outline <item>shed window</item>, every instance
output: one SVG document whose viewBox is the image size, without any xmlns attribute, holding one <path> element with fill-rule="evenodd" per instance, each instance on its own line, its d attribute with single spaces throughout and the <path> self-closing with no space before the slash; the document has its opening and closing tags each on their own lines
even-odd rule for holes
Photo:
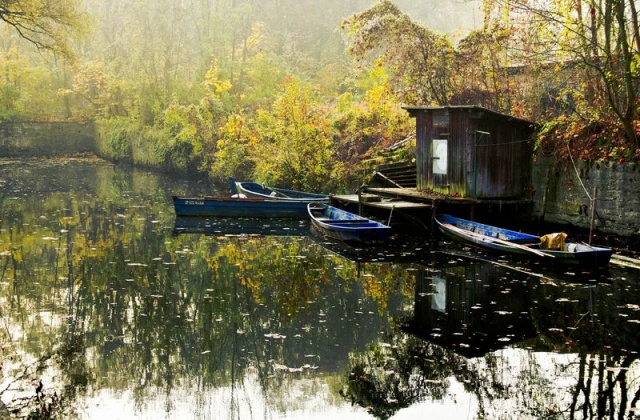
<svg viewBox="0 0 640 420">
<path fill-rule="evenodd" d="M 432 168 L 433 174 L 447 174 L 447 151 L 448 147 L 447 145 L 448 141 L 444 139 L 434 139 L 432 143 L 433 150 L 432 151 L 433 166 Z"/>
<path fill-rule="evenodd" d="M 446 278 L 439 276 L 433 276 L 433 287 L 435 290 L 431 303 L 431 309 L 435 310 L 441 313 L 446 313 Z"/>
</svg>

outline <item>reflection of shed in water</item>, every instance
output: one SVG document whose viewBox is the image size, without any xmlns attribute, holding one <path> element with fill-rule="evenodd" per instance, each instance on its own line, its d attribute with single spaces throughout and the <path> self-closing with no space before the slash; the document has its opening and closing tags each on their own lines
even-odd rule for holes
<svg viewBox="0 0 640 420">
<path fill-rule="evenodd" d="M 407 326 L 408 332 L 450 349 L 466 357 L 477 357 L 520 341 L 536 336 L 536 331 L 529 313 L 529 300 L 527 287 L 509 287 L 510 282 L 517 281 L 526 275 L 516 276 L 510 280 L 504 279 L 504 268 L 491 264 L 471 264 L 467 260 L 461 265 L 454 265 L 421 271 L 416 281 L 414 317 Z"/>
<path fill-rule="evenodd" d="M 408 107 L 404 108 L 416 119 L 416 152 L 417 190 L 468 198 L 527 198 L 531 188 L 532 140 L 534 126 L 533 122 L 474 106 L 447 106 L 445 107 Z"/>
<path fill-rule="evenodd" d="M 577 283 L 575 276 L 541 274 L 531 275 L 517 268 L 460 258 L 456 255 L 442 253 L 433 266 L 418 271 L 416 278 L 414 315 L 407 325 L 407 332 L 452 350 L 466 357 L 476 357 L 526 340 L 526 347 L 561 352 L 587 351 L 592 352 L 606 351 L 611 354 L 640 354 L 640 337 L 637 333 L 637 326 L 640 322 L 640 289 L 636 287 L 636 280 L 617 282 L 613 288 L 611 284 L 590 281 Z"/>
</svg>

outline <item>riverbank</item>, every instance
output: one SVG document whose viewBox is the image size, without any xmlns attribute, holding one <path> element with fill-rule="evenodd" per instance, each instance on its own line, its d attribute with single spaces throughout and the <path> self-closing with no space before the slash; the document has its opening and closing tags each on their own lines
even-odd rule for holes
<svg viewBox="0 0 640 420">
<path fill-rule="evenodd" d="M 531 183 L 533 190 L 532 218 L 546 223 L 566 226 L 588 231 L 592 229 L 599 235 L 615 235 L 625 238 L 630 246 L 635 249 L 640 247 L 640 181 L 640 165 L 633 163 L 610 163 L 604 164 L 576 161 L 575 166 L 570 162 L 560 165 L 552 158 L 537 158 L 533 163 Z M 56 122 L 13 122 L 0 124 L 0 157 L 18 157 L 68 155 L 92 153 L 108 161 L 117 161 L 105 136 L 100 134 L 94 123 Z M 168 170 L 161 162 L 150 161 L 150 150 L 139 149 L 131 152 L 134 165 L 162 171 Z"/>
<path fill-rule="evenodd" d="M 24 121 L 20 122 L 5 122 L 0 124 L 0 157 L 20 157 L 73 154 L 91 152 L 97 154 L 96 144 L 95 140 L 97 136 L 96 127 L 93 122 L 37 122 Z"/>
</svg>

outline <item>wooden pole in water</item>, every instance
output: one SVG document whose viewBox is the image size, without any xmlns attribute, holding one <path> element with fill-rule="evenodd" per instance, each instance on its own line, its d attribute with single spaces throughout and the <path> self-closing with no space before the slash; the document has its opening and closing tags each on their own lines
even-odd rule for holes
<svg viewBox="0 0 640 420">
<path fill-rule="evenodd" d="M 592 243 L 592 239 L 594 227 L 596 211 L 596 209 L 597 187 L 594 187 L 592 196 L 591 205 L 590 229 L 588 244 L 589 243 L 590 246 Z"/>
<path fill-rule="evenodd" d="M 541 208 L 540 219 L 543 223 L 545 217 L 549 187 L 550 177 L 551 167 L 549 167 L 547 171 L 544 193 Z"/>
</svg>

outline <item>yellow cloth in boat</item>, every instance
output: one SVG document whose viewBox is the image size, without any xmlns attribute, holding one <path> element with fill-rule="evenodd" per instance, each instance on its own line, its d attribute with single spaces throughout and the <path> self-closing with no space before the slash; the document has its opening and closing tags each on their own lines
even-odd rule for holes
<svg viewBox="0 0 640 420">
<path fill-rule="evenodd" d="M 567 251 L 567 247 L 566 242 L 567 234 L 563 232 L 553 233 L 545 235 L 540 238 L 540 249 Z"/>
</svg>

